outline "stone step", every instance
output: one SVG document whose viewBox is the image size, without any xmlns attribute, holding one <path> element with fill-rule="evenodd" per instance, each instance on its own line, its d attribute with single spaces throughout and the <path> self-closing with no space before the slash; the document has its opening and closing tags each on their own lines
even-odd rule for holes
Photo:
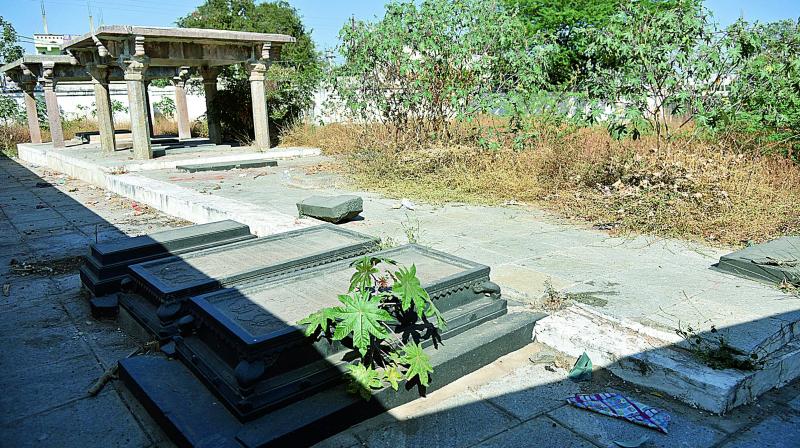
<svg viewBox="0 0 800 448">
<path fill-rule="evenodd" d="M 625 319 L 609 316 L 589 306 L 576 304 L 557 312 L 538 322 L 535 331 L 535 340 L 572 357 L 577 357 L 586 352 L 595 366 L 605 368 L 626 381 L 667 394 L 691 405 L 719 414 L 723 414 L 738 406 L 751 402 L 766 391 L 784 385 L 800 376 L 800 341 L 791 340 L 765 358 L 762 366 L 756 370 L 714 369 L 684 348 L 684 340 L 676 334 L 650 327 Z"/>
<path fill-rule="evenodd" d="M 177 445 L 203 447 L 239 447 L 307 446 L 320 441 L 370 417 L 420 397 L 418 388 L 395 392 L 389 388 L 377 391 L 369 402 L 346 392 L 344 385 L 339 384 L 278 409 L 254 420 L 243 422 L 234 417 L 189 369 L 181 363 L 154 356 L 141 356 L 120 360 L 120 378 Z M 427 392 L 435 390 L 494 361 L 501 356 L 521 348 L 530 343 L 534 323 L 544 315 L 535 313 L 521 312 L 503 316 L 478 326 L 449 340 L 437 349 L 427 348 L 434 371 Z"/>
</svg>

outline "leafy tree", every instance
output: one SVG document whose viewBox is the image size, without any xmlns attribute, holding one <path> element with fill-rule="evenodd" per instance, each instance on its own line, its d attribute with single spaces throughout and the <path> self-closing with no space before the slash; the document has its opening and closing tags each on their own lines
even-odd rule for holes
<svg viewBox="0 0 800 448">
<path fill-rule="evenodd" d="M 701 0 L 680 0 L 658 3 L 658 8 L 644 7 L 643 3 L 652 5 L 652 1 L 630 0 L 621 7 L 621 12 L 611 17 L 604 29 L 592 29 L 585 32 L 588 41 L 587 54 L 590 66 L 584 91 L 591 100 L 589 118 L 593 121 L 604 117 L 614 136 L 631 135 L 635 137 L 644 131 L 655 131 L 659 143 L 673 137 L 675 128 L 680 129 L 693 120 L 699 120 L 701 125 L 709 112 L 721 106 L 725 81 L 731 78 L 742 61 L 741 53 L 736 51 L 730 38 L 712 25 L 708 11 L 702 5 Z M 674 116 L 680 117 L 677 123 L 673 124 Z"/>
<path fill-rule="evenodd" d="M 511 11 L 516 11 L 525 21 L 530 34 L 545 36 L 557 44 L 556 50 L 551 53 L 548 65 L 548 79 L 553 84 L 562 86 L 575 83 L 585 70 L 585 52 L 587 44 L 583 34 L 579 30 L 590 28 L 603 28 L 612 16 L 620 10 L 623 0 L 505 0 L 506 7 Z"/>
<path fill-rule="evenodd" d="M 331 81 L 337 97 L 354 118 L 367 122 L 379 121 L 394 135 L 396 143 L 401 137 L 410 136 L 418 141 L 433 138 L 450 138 L 453 120 L 472 120 L 481 114 L 502 110 L 518 118 L 529 104 L 527 96 L 541 87 L 544 77 L 541 54 L 548 49 L 536 45 L 526 34 L 524 23 L 489 2 L 478 0 L 425 0 L 421 2 L 407 1 L 388 3 L 383 19 L 372 23 L 354 20 L 344 26 L 340 33 L 341 44 L 338 48 L 345 62 L 332 71 Z"/>
<path fill-rule="evenodd" d="M 0 65 L 11 62 L 22 57 L 23 55 L 23 48 L 17 44 L 18 35 L 12 24 L 0 16 Z"/>
<path fill-rule="evenodd" d="M 297 43 L 284 45 L 281 52 L 281 61 L 272 65 L 267 73 L 269 87 L 267 94 L 272 139 L 276 139 L 279 131 L 297 117 L 312 104 L 312 96 L 320 78 L 319 58 L 308 30 L 304 26 L 297 10 L 284 1 L 265 2 L 256 4 L 254 0 L 207 0 L 193 12 L 177 21 L 179 27 L 206 28 L 292 35 L 297 39 Z M 251 109 L 252 102 L 247 74 L 241 67 L 228 67 L 220 76 L 226 88 L 218 94 L 215 107 L 221 113 L 220 120 L 225 137 L 250 141 L 254 136 Z"/>
<path fill-rule="evenodd" d="M 733 44 L 732 50 L 745 61 L 730 80 L 723 105 L 708 112 L 708 123 L 719 130 L 741 132 L 752 135 L 752 139 L 744 139 L 764 150 L 778 149 L 800 163 L 800 20 L 786 20 L 767 24 L 751 24 L 741 21 L 729 27 L 728 34 Z"/>
</svg>

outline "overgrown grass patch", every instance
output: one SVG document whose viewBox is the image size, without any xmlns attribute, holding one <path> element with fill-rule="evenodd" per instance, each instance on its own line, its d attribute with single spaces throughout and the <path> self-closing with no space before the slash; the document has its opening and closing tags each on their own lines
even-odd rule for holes
<svg viewBox="0 0 800 448">
<path fill-rule="evenodd" d="M 284 144 L 319 146 L 328 154 L 337 156 L 339 170 L 349 175 L 360 188 L 378 191 L 392 197 L 404 197 L 436 203 L 455 201 L 482 204 L 501 204 L 507 201 L 526 202 L 623 233 L 634 232 L 703 240 L 717 244 L 737 245 L 800 232 L 800 167 L 785 158 L 735 150 L 725 143 L 694 138 L 677 139 L 668 146 L 657 149 L 654 137 L 645 136 L 638 140 L 614 140 L 601 128 L 582 128 L 565 132 L 542 129 L 531 148 L 516 151 L 503 142 L 491 150 L 461 140 L 452 144 L 430 145 L 393 145 L 382 127 L 337 124 L 326 126 L 299 125 L 284 135 Z"/>
</svg>

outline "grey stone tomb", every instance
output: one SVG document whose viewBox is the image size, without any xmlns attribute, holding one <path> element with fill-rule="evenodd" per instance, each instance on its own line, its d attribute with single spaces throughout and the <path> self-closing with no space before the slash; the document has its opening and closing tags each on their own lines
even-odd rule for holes
<svg viewBox="0 0 800 448">
<path fill-rule="evenodd" d="M 323 225 L 268 236 L 235 244 L 155 260 L 129 266 L 129 272 L 134 281 L 138 294 L 125 294 L 121 296 L 122 305 L 133 317 L 154 334 L 164 337 L 172 333 L 176 323 L 183 313 L 183 300 L 192 295 L 294 272 L 310 267 L 363 254 L 375 249 L 379 239 L 330 225 Z"/>
<path fill-rule="evenodd" d="M 720 271 L 770 284 L 779 285 L 785 282 L 800 287 L 800 236 L 786 236 L 768 242 L 747 247 L 721 257 L 719 263 L 713 267 Z"/>
<path fill-rule="evenodd" d="M 338 304 L 336 296 L 347 291 L 356 258 L 323 264 L 273 277 L 256 279 L 191 298 L 186 302 L 187 314 L 178 320 L 179 333 L 165 349 L 182 362 L 170 362 L 158 357 L 139 357 L 120 361 L 122 380 L 180 446 L 197 446 L 212 440 L 221 446 L 253 447 L 276 446 L 304 446 L 317 442 L 361 420 L 421 396 L 418 388 L 410 386 L 397 392 L 390 389 L 377 391 L 370 402 L 346 392 L 342 374 L 349 360 L 346 346 L 315 342 L 304 336 L 296 321 L 321 308 Z M 444 331 L 414 317 L 391 328 L 399 337 L 419 340 L 428 353 L 435 370 L 428 391 L 432 391 L 530 342 L 534 323 L 541 315 L 528 312 L 508 314 L 506 301 L 502 299 L 499 287 L 491 282 L 488 267 L 414 244 L 372 254 L 391 259 L 404 266 L 416 265 L 421 282 L 449 323 Z"/>
<path fill-rule="evenodd" d="M 128 276 L 128 266 L 172 254 L 181 254 L 216 246 L 252 239 L 256 236 L 251 234 L 248 226 L 231 220 L 190 226 L 136 237 L 124 238 L 108 242 L 92 244 L 79 269 L 82 285 L 96 296 L 100 296 L 119 291 L 121 282 Z"/>
<path fill-rule="evenodd" d="M 337 196 L 313 196 L 297 203 L 298 212 L 300 217 L 308 216 L 329 222 L 337 223 L 353 219 L 363 211 L 363 201 L 361 197 L 353 195 L 339 195 Z"/>
</svg>

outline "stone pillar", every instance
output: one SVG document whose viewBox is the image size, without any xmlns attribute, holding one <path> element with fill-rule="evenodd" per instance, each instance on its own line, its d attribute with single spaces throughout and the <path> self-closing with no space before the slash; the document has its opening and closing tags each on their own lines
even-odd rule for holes
<svg viewBox="0 0 800 448">
<path fill-rule="evenodd" d="M 267 65 L 262 62 L 251 65 L 249 81 L 250 80 L 252 107 L 255 139 L 254 140 L 254 146 L 259 149 L 265 150 L 270 148 L 270 138 L 268 120 L 268 109 L 266 101 L 266 87 L 265 83 L 266 77 Z"/>
<path fill-rule="evenodd" d="M 151 103 L 149 95 L 149 89 L 150 81 L 146 80 L 144 83 L 145 103 L 146 107 L 146 111 L 148 119 L 148 133 L 151 138 L 155 136 L 153 128 L 153 121 L 156 119 L 152 111 Z"/>
<path fill-rule="evenodd" d="M 115 151 L 115 130 L 113 122 L 113 113 L 111 104 L 109 88 L 108 71 L 107 66 L 96 65 L 98 66 L 90 66 L 88 70 L 91 76 L 94 89 L 101 148 L 103 152 L 111 153 Z"/>
<path fill-rule="evenodd" d="M 31 141 L 33 143 L 42 143 L 41 132 L 39 123 L 37 107 L 34 93 L 36 84 L 34 80 L 30 82 L 26 82 L 21 84 L 23 91 L 24 99 L 29 130 Z"/>
<path fill-rule="evenodd" d="M 43 87 L 51 136 L 51 140 L 54 148 L 65 148 L 64 139 L 59 107 L 56 94 L 56 81 L 53 75 L 54 63 L 44 63 L 42 69 L 42 74 L 41 83 Z"/>
<path fill-rule="evenodd" d="M 222 136 L 218 113 L 212 105 L 217 93 L 217 77 L 219 73 L 219 69 L 214 67 L 201 67 L 200 71 L 203 81 L 207 111 L 208 132 L 209 138 L 214 144 L 222 144 Z"/>
<path fill-rule="evenodd" d="M 274 45 L 270 42 L 266 42 L 262 44 L 259 59 L 251 61 L 249 66 L 250 74 L 249 78 L 251 90 L 253 119 L 255 140 L 254 144 L 258 149 L 265 150 L 270 148 L 270 138 L 268 116 L 268 108 L 266 98 L 266 73 L 272 61 L 278 60 L 280 52 L 280 45 Z"/>
<path fill-rule="evenodd" d="M 150 119 L 147 110 L 146 89 L 144 75 L 147 69 L 148 60 L 144 53 L 144 39 L 141 35 L 135 37 L 136 52 L 131 59 L 125 61 L 126 66 L 124 78 L 127 86 L 129 99 L 129 108 L 134 157 L 138 159 L 152 159 L 153 157 L 149 132 L 149 123 Z"/>
<path fill-rule="evenodd" d="M 188 71 L 189 67 L 181 67 L 178 71 L 177 75 L 173 77 L 172 81 L 175 91 L 176 119 L 177 119 L 179 139 L 191 139 L 191 127 L 188 115 L 188 108 L 185 89 L 185 83 L 188 76 Z"/>
</svg>

